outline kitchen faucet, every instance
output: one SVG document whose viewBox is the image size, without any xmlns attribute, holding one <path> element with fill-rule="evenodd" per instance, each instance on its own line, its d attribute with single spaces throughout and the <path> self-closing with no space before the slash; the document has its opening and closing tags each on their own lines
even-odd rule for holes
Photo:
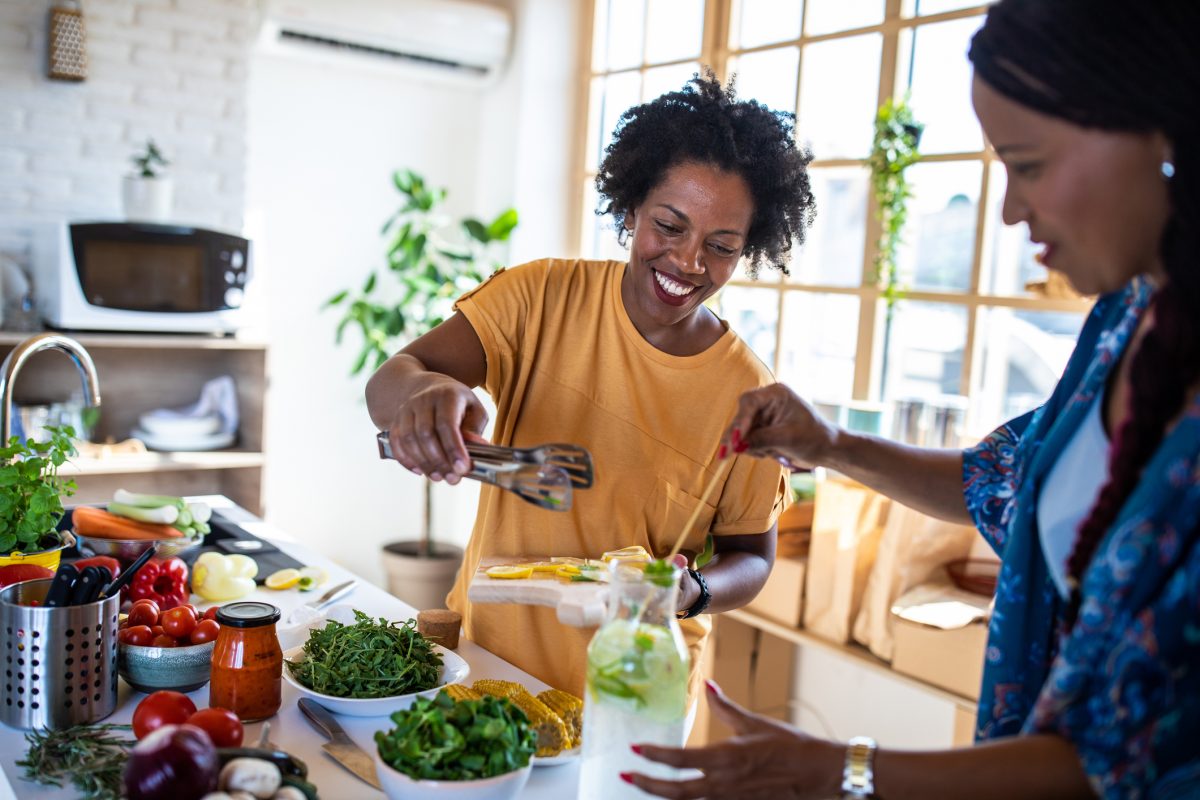
<svg viewBox="0 0 1200 800">
<path fill-rule="evenodd" d="M 101 400 L 97 374 L 93 360 L 85 348 L 74 339 L 58 333 L 47 332 L 33 336 L 17 345 L 5 359 L 0 370 L 0 432 L 0 446 L 6 446 L 11 435 L 11 409 L 13 397 L 13 385 L 18 374 L 29 357 L 40 350 L 53 349 L 60 350 L 70 357 L 82 378 L 85 404 L 91 406 L 100 406 Z"/>
</svg>

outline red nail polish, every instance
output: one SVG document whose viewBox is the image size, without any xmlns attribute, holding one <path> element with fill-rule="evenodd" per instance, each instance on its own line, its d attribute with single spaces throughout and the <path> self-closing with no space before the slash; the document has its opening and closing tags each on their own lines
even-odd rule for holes
<svg viewBox="0 0 1200 800">
<path fill-rule="evenodd" d="M 708 691 L 714 694 L 717 694 L 719 690 L 716 684 L 711 680 L 705 680 L 705 684 Z"/>
<path fill-rule="evenodd" d="M 740 430 L 734 429 L 732 433 L 732 442 L 735 448 L 735 450 L 741 441 L 741 437 Z"/>
<path fill-rule="evenodd" d="M 632 752 L 638 755 L 642 755 L 642 746 L 635 744 L 630 747 Z"/>
<path fill-rule="evenodd" d="M 633 782 L 632 774 L 627 772 L 619 773 L 619 776 L 624 782 L 632 784 Z"/>
<path fill-rule="evenodd" d="M 744 441 L 739 441 L 735 447 L 735 453 L 742 453 L 747 451 L 749 447 L 748 443 Z"/>
<path fill-rule="evenodd" d="M 727 446 L 723 444 L 719 447 L 718 456 L 718 460 L 721 460 L 725 458 L 727 453 Z"/>
</svg>

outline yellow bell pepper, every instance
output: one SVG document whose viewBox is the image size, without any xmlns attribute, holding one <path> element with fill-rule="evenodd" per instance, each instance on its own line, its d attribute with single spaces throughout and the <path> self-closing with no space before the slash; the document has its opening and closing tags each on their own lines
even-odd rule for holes
<svg viewBox="0 0 1200 800">
<path fill-rule="evenodd" d="M 257 564 L 252 558 L 239 554 L 226 555 L 214 552 L 205 552 L 199 556 L 192 569 L 192 591 L 207 601 L 223 602 L 238 599 L 252 593 L 257 588 L 254 580 L 258 570 Z"/>
</svg>

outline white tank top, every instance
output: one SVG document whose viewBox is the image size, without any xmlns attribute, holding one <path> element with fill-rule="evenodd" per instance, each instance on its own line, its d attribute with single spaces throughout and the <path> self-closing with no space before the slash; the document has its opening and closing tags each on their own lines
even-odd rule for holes
<svg viewBox="0 0 1200 800">
<path fill-rule="evenodd" d="M 1049 472 L 1039 494 L 1037 513 L 1040 544 L 1052 578 L 1061 596 L 1067 599 L 1069 592 L 1066 581 L 1066 563 L 1074 545 L 1079 527 L 1091 510 L 1100 491 L 1107 481 L 1110 444 L 1102 423 L 1101 412 L 1104 394 L 1102 392 L 1092 404 L 1082 423 L 1062 451 Z"/>
</svg>

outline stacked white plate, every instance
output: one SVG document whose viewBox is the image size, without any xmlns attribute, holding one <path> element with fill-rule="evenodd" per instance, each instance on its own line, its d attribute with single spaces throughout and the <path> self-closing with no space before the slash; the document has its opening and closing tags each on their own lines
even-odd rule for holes
<svg viewBox="0 0 1200 800">
<path fill-rule="evenodd" d="M 189 417 L 185 416 L 173 416 L 160 413 L 149 412 L 140 416 L 138 426 L 130 434 L 145 443 L 150 449 L 172 451 L 195 451 L 219 449 L 232 445 L 235 439 L 235 433 L 221 431 L 221 418 L 217 415 Z"/>
</svg>

